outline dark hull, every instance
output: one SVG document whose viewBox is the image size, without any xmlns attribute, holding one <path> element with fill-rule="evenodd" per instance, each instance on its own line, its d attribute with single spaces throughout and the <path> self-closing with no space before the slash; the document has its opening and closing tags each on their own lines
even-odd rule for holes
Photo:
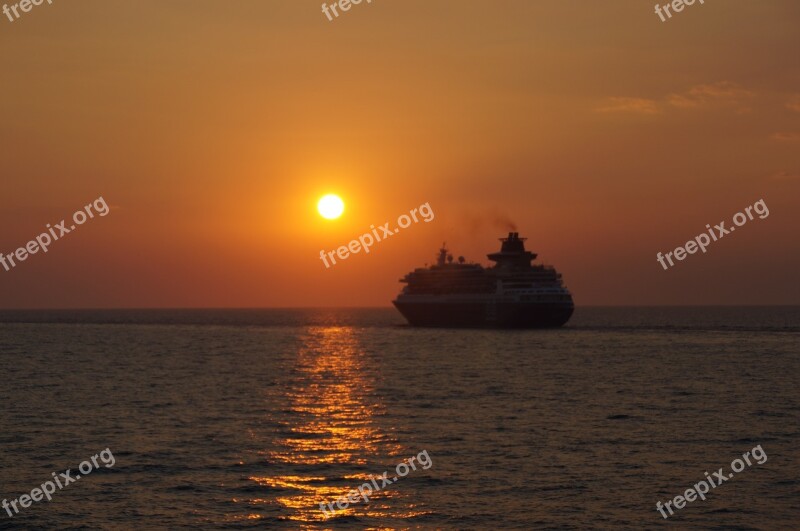
<svg viewBox="0 0 800 531">
<path fill-rule="evenodd" d="M 503 328 L 554 328 L 562 326 L 571 318 L 575 306 L 568 303 L 532 303 L 528 302 L 491 304 L 480 302 L 471 303 L 463 302 L 441 303 L 393 301 L 393 303 L 411 325 L 424 327 Z"/>
</svg>

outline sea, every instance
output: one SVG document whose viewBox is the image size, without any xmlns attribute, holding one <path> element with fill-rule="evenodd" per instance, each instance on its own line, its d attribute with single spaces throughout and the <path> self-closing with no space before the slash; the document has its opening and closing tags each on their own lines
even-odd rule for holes
<svg viewBox="0 0 800 531">
<path fill-rule="evenodd" d="M 18 504 L 0 512 L 0 529 L 621 529 L 799 529 L 800 518 L 800 307 L 578 308 L 567 326 L 553 330 L 413 329 L 392 309 L 0 311 L 0 499 Z M 19 500 L 69 470 L 71 480 L 46 498 Z M 685 492 L 718 472 L 724 477 L 701 498 Z M 671 502 L 665 518 L 656 506 Z"/>
</svg>

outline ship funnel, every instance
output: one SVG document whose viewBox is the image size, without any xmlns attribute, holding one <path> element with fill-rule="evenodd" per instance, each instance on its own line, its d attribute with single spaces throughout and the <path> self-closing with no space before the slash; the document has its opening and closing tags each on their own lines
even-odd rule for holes
<svg viewBox="0 0 800 531">
<path fill-rule="evenodd" d="M 502 243 L 501 252 L 521 253 L 525 252 L 524 245 L 524 238 L 519 238 L 519 232 L 510 232 L 507 239 L 501 239 Z"/>
<path fill-rule="evenodd" d="M 504 263 L 518 265 L 529 266 L 531 261 L 536 258 L 536 254 L 526 251 L 524 244 L 526 238 L 520 238 L 518 232 L 509 232 L 507 238 L 500 238 L 502 243 L 500 252 L 489 254 L 488 258 L 499 263 Z"/>
</svg>

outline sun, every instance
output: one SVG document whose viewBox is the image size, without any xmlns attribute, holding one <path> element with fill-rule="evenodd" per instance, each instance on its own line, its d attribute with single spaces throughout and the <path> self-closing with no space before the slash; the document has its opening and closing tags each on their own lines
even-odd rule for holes
<svg viewBox="0 0 800 531">
<path fill-rule="evenodd" d="M 344 210 L 344 202 L 340 197 L 334 194 L 327 194 L 320 199 L 317 205 L 318 210 L 321 216 L 327 219 L 335 219 L 340 217 Z"/>
</svg>

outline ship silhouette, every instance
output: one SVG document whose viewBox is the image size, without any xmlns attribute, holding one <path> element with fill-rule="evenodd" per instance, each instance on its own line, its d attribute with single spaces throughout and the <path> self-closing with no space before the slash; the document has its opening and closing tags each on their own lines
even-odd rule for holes
<svg viewBox="0 0 800 531">
<path fill-rule="evenodd" d="M 506 238 L 499 238 L 502 243 L 500 251 L 486 255 L 496 264 L 485 268 L 478 264 L 468 263 L 460 256 L 455 264 L 445 245 L 440 249 L 436 264 L 429 267 L 415 269 L 399 281 L 406 284 L 393 303 L 412 326 L 443 327 L 547 328 L 563 326 L 575 311 L 572 295 L 563 284 L 561 275 L 553 267 L 531 263 L 538 255 L 525 249 L 524 240 L 517 232 L 510 232 Z"/>
</svg>

